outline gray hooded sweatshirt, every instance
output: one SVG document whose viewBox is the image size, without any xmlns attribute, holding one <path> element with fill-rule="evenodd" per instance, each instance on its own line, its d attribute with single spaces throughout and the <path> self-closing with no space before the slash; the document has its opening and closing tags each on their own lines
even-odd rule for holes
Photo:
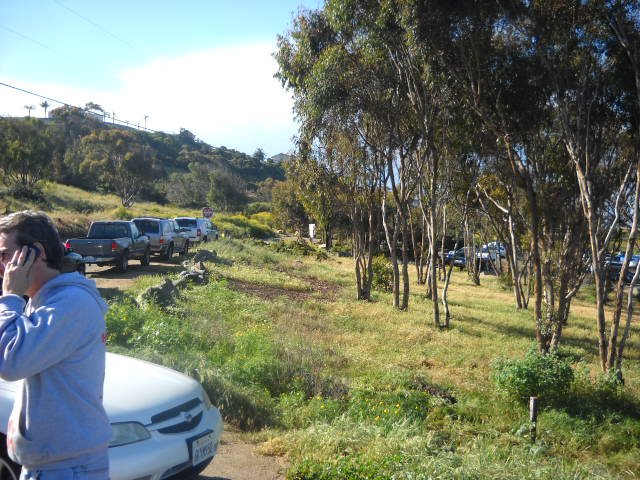
<svg viewBox="0 0 640 480">
<path fill-rule="evenodd" d="M 82 464 L 95 455 L 105 454 L 112 435 L 110 424 L 102 403 L 105 368 L 105 348 L 106 330 L 104 316 L 107 306 L 100 296 L 94 282 L 75 272 L 58 275 L 46 283 L 27 304 L 22 297 L 15 295 L 0 296 L 0 376 L 7 381 L 24 380 L 17 391 L 7 431 L 7 445 L 10 458 L 30 469 L 65 468 Z"/>
</svg>

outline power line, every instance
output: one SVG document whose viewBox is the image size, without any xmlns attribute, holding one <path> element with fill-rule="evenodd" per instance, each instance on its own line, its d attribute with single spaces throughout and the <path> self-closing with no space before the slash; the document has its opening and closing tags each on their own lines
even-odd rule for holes
<svg viewBox="0 0 640 480">
<path fill-rule="evenodd" d="M 100 70 L 95 67 L 75 58 L 70 56 L 47 45 L 35 39 L 14 30 L 4 25 L 0 24 L 0 28 L 6 30 L 15 35 L 32 42 L 45 49 L 57 54 L 81 65 L 85 67 L 100 73 Z"/>
<path fill-rule="evenodd" d="M 90 24 L 104 33 L 119 41 L 138 53 L 144 55 L 144 52 L 141 51 L 129 42 L 121 38 L 105 28 L 83 15 L 58 1 L 59 0 L 53 0 L 53 2 Z"/>
<path fill-rule="evenodd" d="M 0 86 L 2 86 L 18 91 L 31 95 L 35 96 L 42 99 L 50 101 L 69 107 L 75 108 L 79 110 L 84 110 L 84 109 L 75 105 L 59 100 L 34 92 L 12 85 L 6 83 L 0 82 Z M 152 129 L 145 126 L 140 126 L 140 124 L 121 119 L 117 119 L 114 114 L 112 118 L 113 122 L 130 127 L 134 127 L 138 129 L 154 133 L 166 133 L 161 131 Z M 145 119 L 146 121 L 147 115 Z"/>
</svg>

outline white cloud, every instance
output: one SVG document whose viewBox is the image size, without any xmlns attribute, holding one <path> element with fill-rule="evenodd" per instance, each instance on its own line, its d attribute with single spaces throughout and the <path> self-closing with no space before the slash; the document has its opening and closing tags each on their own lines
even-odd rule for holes
<svg viewBox="0 0 640 480">
<path fill-rule="evenodd" d="M 81 106 L 90 101 L 100 104 L 109 112 L 115 112 L 116 117 L 144 124 L 144 116 L 148 115 L 147 124 L 149 128 L 174 133 L 185 127 L 199 138 L 214 146 L 224 145 L 250 154 L 258 147 L 262 147 L 269 156 L 291 149 L 290 137 L 297 132 L 291 111 L 292 100 L 273 76 L 277 69 L 276 61 L 271 57 L 274 45 L 262 43 L 244 45 L 226 46 L 188 54 L 175 58 L 162 58 L 120 74 L 121 84 L 110 91 L 70 88 L 56 85 L 34 84 L 17 86 Z M 0 92 L 0 114 L 25 115 L 24 104 L 39 104 L 41 100 L 35 97 L 23 97 L 13 92 L 5 98 L 6 90 L 4 86 Z M 43 115 L 39 107 L 33 114 Z"/>
</svg>

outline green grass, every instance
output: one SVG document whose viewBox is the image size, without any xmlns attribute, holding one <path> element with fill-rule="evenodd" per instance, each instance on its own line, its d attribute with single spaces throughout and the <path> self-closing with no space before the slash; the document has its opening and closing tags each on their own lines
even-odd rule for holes
<svg viewBox="0 0 640 480">
<path fill-rule="evenodd" d="M 568 392 L 553 402 L 541 400 L 537 443 L 530 443 L 526 403 L 501 395 L 490 378 L 495 358 L 522 358 L 535 340 L 531 311 L 515 311 L 511 296 L 494 277 L 482 276 L 482 286 L 474 286 L 463 273 L 455 272 L 450 292 L 453 325 L 448 331 L 433 328 L 430 303 L 415 284 L 408 313 L 393 309 L 389 293 L 375 291 L 376 302 L 354 302 L 351 259 L 332 257 L 320 261 L 313 255 L 295 256 L 257 241 L 228 239 L 211 244 L 221 258 L 207 265 L 212 271 L 208 285 L 188 287 L 174 307 L 164 311 L 152 308 L 146 311 L 123 305 L 117 315 L 132 317 L 130 337 L 139 339 L 132 343 L 120 342 L 113 347 L 172 366 L 200 378 L 227 420 L 249 431 L 263 453 L 287 455 L 292 463 L 289 479 L 407 479 L 634 478 L 640 466 L 640 373 L 635 326 L 625 365 L 626 387 L 619 389 L 598 382 L 593 307 L 586 298 L 575 303 L 560 353 L 572 364 L 576 378 Z M 115 325 L 123 332 L 122 322 Z"/>
</svg>

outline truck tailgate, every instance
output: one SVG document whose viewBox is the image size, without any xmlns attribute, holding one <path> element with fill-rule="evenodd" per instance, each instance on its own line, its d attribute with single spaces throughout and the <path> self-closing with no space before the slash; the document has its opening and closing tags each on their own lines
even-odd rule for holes
<svg viewBox="0 0 640 480">
<path fill-rule="evenodd" d="M 83 239 L 73 239 L 69 240 L 70 246 L 74 252 L 79 254 L 85 257 L 89 256 L 94 257 L 99 257 L 112 256 L 112 240 L 108 239 L 90 239 L 87 238 Z"/>
</svg>

